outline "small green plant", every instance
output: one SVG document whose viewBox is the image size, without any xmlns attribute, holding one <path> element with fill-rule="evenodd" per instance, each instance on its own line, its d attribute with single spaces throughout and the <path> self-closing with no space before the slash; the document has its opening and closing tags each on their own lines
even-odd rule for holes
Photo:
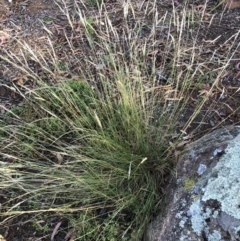
<svg viewBox="0 0 240 241">
<path fill-rule="evenodd" d="M 32 226 L 34 230 L 35 228 L 36 232 L 41 232 L 45 233 L 49 232 L 50 229 L 48 224 L 46 222 L 45 224 L 41 224 L 41 222 L 40 222 L 36 220 L 32 222 Z"/>
<path fill-rule="evenodd" d="M 92 17 L 84 17 L 86 18 L 82 18 L 81 21 L 84 27 L 84 31 L 86 34 L 87 39 L 88 37 L 88 41 L 90 45 L 91 46 L 95 40 L 96 42 L 97 40 L 96 35 L 97 37 L 97 35 L 94 22 L 94 18 Z"/>
<path fill-rule="evenodd" d="M 58 67 L 60 71 L 67 71 L 67 67 L 66 63 L 60 61 L 58 64 Z"/>
<path fill-rule="evenodd" d="M 82 212 L 77 218 L 76 216 L 74 221 L 71 217 L 72 222 L 72 226 L 76 227 L 78 238 L 81 240 L 97 240 L 112 241 L 119 240 L 120 235 L 122 232 L 127 227 L 121 226 L 120 227 L 120 222 L 117 222 L 110 218 L 109 217 L 107 218 L 100 215 L 97 215 L 90 211 L 87 212 L 83 214 Z M 121 240 L 129 240 L 125 237 L 122 237 Z M 104 218 L 106 220 L 103 222 Z"/>
<path fill-rule="evenodd" d="M 103 2 L 103 0 L 87 0 L 87 3 L 92 7 L 99 7 Z"/>
<path fill-rule="evenodd" d="M 195 183 L 194 179 L 191 179 L 189 178 L 185 180 L 184 185 L 184 189 L 188 191 L 192 189 L 194 187 Z"/>
</svg>

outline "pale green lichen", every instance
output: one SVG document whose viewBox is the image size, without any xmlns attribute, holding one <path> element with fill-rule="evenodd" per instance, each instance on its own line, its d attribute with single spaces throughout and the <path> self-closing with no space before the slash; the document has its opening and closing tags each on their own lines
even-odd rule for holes
<svg viewBox="0 0 240 241">
<path fill-rule="evenodd" d="M 205 225 L 205 222 L 202 213 L 203 211 L 200 203 L 200 199 L 196 200 L 198 201 L 193 202 L 191 206 L 190 207 L 189 211 L 190 211 L 192 227 L 195 233 L 199 235 L 200 235 Z"/>
<path fill-rule="evenodd" d="M 240 207 L 239 209 L 240 201 L 239 195 L 240 173 L 240 133 L 236 138 L 229 142 L 228 146 L 225 151 L 226 152 L 220 159 L 216 166 L 212 170 L 212 176 L 208 180 L 207 184 L 202 190 L 204 193 L 202 197 L 194 200 L 190 207 L 189 211 L 191 218 L 192 228 L 196 234 L 200 236 L 203 230 L 207 230 L 207 224 L 205 220 L 210 217 L 218 219 L 219 224 L 224 231 L 228 231 L 233 239 L 234 238 L 238 237 L 239 230 L 236 230 L 236 227 L 239 227 L 240 219 Z M 213 214 L 211 207 L 204 208 L 204 201 L 205 203 L 209 200 L 215 200 L 220 203 L 221 215 L 219 215 L 219 211 L 215 210 Z M 208 240 L 215 241 L 221 241 L 221 233 L 216 230 L 215 229 L 212 233 L 208 233 Z M 191 182 L 188 181 L 186 186 L 189 187 Z"/>
<path fill-rule="evenodd" d="M 208 237 L 208 241 L 221 241 L 222 240 L 221 233 L 215 230 L 214 229 L 213 233 L 209 234 Z"/>
<path fill-rule="evenodd" d="M 239 189 L 240 181 L 240 134 L 235 139 L 231 141 L 226 149 L 226 154 L 222 156 L 217 164 L 212 171 L 213 173 L 217 174 L 210 178 L 206 187 L 202 200 L 206 201 L 211 199 L 216 200 L 221 203 L 221 210 L 231 216 L 237 219 L 240 219 L 240 207 L 239 209 L 240 201 L 239 195 L 240 191 Z"/>
</svg>

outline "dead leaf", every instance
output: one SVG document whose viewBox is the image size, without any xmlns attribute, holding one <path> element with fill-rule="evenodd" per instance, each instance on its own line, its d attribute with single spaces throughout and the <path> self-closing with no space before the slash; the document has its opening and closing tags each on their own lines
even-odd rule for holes
<svg viewBox="0 0 240 241">
<path fill-rule="evenodd" d="M 74 241 L 76 237 L 75 238 L 76 234 L 75 236 L 75 231 L 76 230 L 72 229 L 70 230 L 69 230 L 64 239 L 65 241 L 69 240 L 67 241 Z"/>
<path fill-rule="evenodd" d="M 16 83 L 21 86 L 24 86 L 25 81 L 23 77 L 22 77 L 18 78 L 18 79 Z"/>
<path fill-rule="evenodd" d="M 232 9 L 240 8 L 240 1 L 238 0 L 226 0 L 225 6 L 227 7 L 225 8 Z"/>
<path fill-rule="evenodd" d="M 7 241 L 4 237 L 0 234 L 0 241 Z"/>
<path fill-rule="evenodd" d="M 61 165 L 63 161 L 63 157 L 59 152 L 57 154 L 56 152 L 57 161 L 58 159 L 58 164 Z"/>
<path fill-rule="evenodd" d="M 10 39 L 10 35 L 6 32 L 4 31 L 0 31 L 0 46 L 4 44 Z"/>
<path fill-rule="evenodd" d="M 52 233 L 51 237 L 51 241 L 54 241 L 54 238 L 57 233 L 60 226 L 61 226 L 62 222 L 58 222 L 55 227 Z"/>
</svg>

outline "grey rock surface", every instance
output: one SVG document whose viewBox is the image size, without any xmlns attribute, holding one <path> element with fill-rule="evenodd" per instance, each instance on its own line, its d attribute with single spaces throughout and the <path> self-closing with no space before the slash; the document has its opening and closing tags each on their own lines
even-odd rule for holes
<svg viewBox="0 0 240 241">
<path fill-rule="evenodd" d="M 188 145 L 178 161 L 176 172 L 176 177 L 172 179 L 168 191 L 167 200 L 168 204 L 163 212 L 150 224 L 145 236 L 145 241 L 240 241 L 240 127 L 234 127 L 232 126 L 217 130 Z"/>
</svg>

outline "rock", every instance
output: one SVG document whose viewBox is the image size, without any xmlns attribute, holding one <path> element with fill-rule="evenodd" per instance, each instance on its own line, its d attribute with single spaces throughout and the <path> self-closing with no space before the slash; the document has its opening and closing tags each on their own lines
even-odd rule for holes
<svg viewBox="0 0 240 241">
<path fill-rule="evenodd" d="M 240 241 L 240 127 L 233 127 L 233 126 L 217 130 L 207 135 L 187 146 L 179 159 L 176 169 L 176 177 L 171 181 L 167 198 L 167 203 L 169 203 L 165 209 L 148 227 L 144 240 L 147 241 Z"/>
</svg>

